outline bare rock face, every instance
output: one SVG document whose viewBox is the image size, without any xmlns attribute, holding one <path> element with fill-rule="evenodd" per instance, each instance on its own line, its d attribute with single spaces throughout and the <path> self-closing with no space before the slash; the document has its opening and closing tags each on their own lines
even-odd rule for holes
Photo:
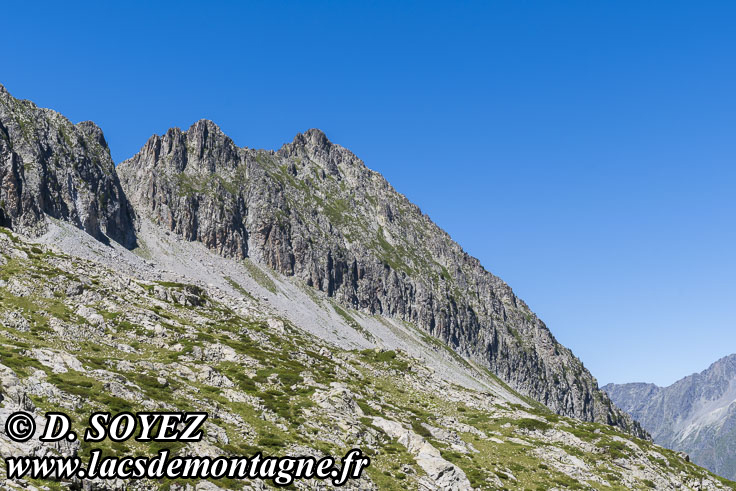
<svg viewBox="0 0 736 491">
<path fill-rule="evenodd" d="M 169 130 L 164 136 L 151 138 L 138 155 L 134 157 L 135 165 L 131 165 L 130 160 L 120 165 L 118 172 L 125 187 L 158 223 L 192 241 L 198 241 L 226 256 L 243 257 L 247 255 L 247 234 L 245 226 L 245 204 L 232 186 L 218 176 L 222 166 L 239 166 L 241 151 L 210 121 L 200 121 L 188 132 L 184 133 L 177 129 Z M 227 170 L 234 173 L 236 168 L 232 167 Z"/>
<path fill-rule="evenodd" d="M 82 122 L 75 125 L 53 110 L 37 108 L 32 102 L 15 99 L 0 84 L 0 224 L 30 236 L 42 234 L 46 229 L 46 216 L 70 222 L 101 240 L 106 240 L 106 236 L 129 248 L 134 246 L 133 212 L 123 194 L 107 144 L 101 130 L 93 122 Z"/>
<path fill-rule="evenodd" d="M 582 363 L 553 337 L 545 325 L 503 281 L 487 271 L 415 206 L 347 149 L 331 143 L 320 130 L 308 130 L 275 152 L 237 147 L 214 123 L 202 120 L 184 132 L 173 128 L 164 135 L 152 137 L 136 156 L 118 166 L 121 185 L 138 214 L 189 240 L 198 241 L 227 257 L 254 259 L 285 275 L 297 277 L 345 305 L 368 313 L 392 316 L 410 322 L 491 371 L 519 391 L 561 414 L 614 425 L 639 436 L 647 436 L 634 420 L 614 406 Z"/>
</svg>

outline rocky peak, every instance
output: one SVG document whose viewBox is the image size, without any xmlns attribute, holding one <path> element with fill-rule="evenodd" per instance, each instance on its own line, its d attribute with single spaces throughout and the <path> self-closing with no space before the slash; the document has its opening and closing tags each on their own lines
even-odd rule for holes
<svg viewBox="0 0 736 491">
<path fill-rule="evenodd" d="M 134 247 L 133 212 L 124 196 L 102 131 L 91 122 L 83 122 L 75 125 L 55 111 L 37 108 L 32 102 L 15 99 L 4 88 L 0 93 L 0 206 L 3 222 L 18 231 L 30 235 L 38 235 L 46 231 L 46 216 L 71 222 L 101 240 L 112 239 L 127 247 Z"/>
<path fill-rule="evenodd" d="M 312 128 L 303 133 L 296 135 L 293 142 L 296 145 L 302 145 L 308 148 L 314 149 L 327 150 L 333 145 L 328 139 L 325 133 L 321 130 L 316 128 Z"/>
<path fill-rule="evenodd" d="M 94 122 L 90 121 L 83 121 L 76 125 L 82 132 L 91 138 L 104 149 L 109 149 L 108 145 L 104 136 L 103 132 Z"/>
<path fill-rule="evenodd" d="M 704 372 L 710 376 L 719 377 L 726 380 L 730 380 L 736 377 L 736 353 L 722 358 L 715 362 Z"/>
<path fill-rule="evenodd" d="M 187 148 L 191 148 L 189 157 L 194 157 L 191 163 L 195 165 L 198 169 L 206 170 L 210 172 L 217 172 L 219 165 L 226 165 L 239 162 L 239 150 L 231 139 L 212 121 L 203 119 L 196 122 L 185 132 Z"/>
<path fill-rule="evenodd" d="M 714 400 L 721 398 L 725 393 L 729 391 L 731 384 L 736 383 L 736 355 L 729 355 L 718 360 L 705 370 L 701 372 L 690 375 L 672 384 L 671 389 L 685 391 L 692 394 L 692 399 L 703 398 Z"/>
<path fill-rule="evenodd" d="M 197 240 L 224 255 L 242 257 L 247 254 L 247 233 L 242 222 L 246 212 L 242 200 L 234 201 L 232 181 L 234 177 L 232 173 L 242 164 L 244 150 L 237 148 L 231 139 L 225 135 L 217 125 L 208 120 L 200 120 L 183 132 L 178 128 L 169 129 L 163 136 L 152 136 L 139 153 L 119 165 L 117 171 L 126 194 L 135 207 L 144 211 L 144 215 L 152 217 L 158 223 L 190 240 Z"/>
<path fill-rule="evenodd" d="M 164 135 L 152 135 L 138 154 L 132 158 L 120 164 L 119 170 L 124 169 L 124 173 L 161 171 L 173 178 L 182 173 L 196 176 L 218 172 L 222 166 L 230 164 L 237 165 L 240 160 L 240 151 L 229 137 L 225 135 L 215 123 L 209 120 L 203 119 L 194 123 L 185 132 L 178 128 L 170 128 Z"/>
<path fill-rule="evenodd" d="M 364 163 L 350 151 L 341 146 L 331 143 L 324 132 L 318 129 L 310 129 L 305 132 L 297 134 L 291 143 L 285 144 L 278 150 L 277 155 L 293 159 L 310 161 L 320 165 L 326 172 L 335 177 L 339 177 L 344 173 L 355 174 L 356 170 L 361 173 L 366 171 Z"/>
</svg>

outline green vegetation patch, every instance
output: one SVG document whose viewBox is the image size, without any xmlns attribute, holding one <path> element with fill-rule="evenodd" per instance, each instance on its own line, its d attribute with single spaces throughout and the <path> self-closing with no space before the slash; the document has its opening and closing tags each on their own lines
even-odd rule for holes
<svg viewBox="0 0 736 491">
<path fill-rule="evenodd" d="M 278 289 L 276 284 L 267 273 L 266 273 L 249 259 L 244 259 L 242 263 L 252 278 L 262 287 L 272 293 L 277 293 Z"/>
</svg>

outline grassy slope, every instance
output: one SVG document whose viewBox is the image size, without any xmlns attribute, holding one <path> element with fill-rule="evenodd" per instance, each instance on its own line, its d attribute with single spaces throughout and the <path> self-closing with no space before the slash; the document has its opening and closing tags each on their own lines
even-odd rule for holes
<svg viewBox="0 0 736 491">
<path fill-rule="evenodd" d="M 286 323 L 283 332 L 268 327 L 267 318 L 243 318 L 224 303 L 213 300 L 202 290 L 172 283 L 130 282 L 91 263 L 32 246 L 0 229 L 0 363 L 24 380 L 40 370 L 45 381 L 56 387 L 51 396 L 29 393 L 39 411 L 63 408 L 75 417 L 76 428 L 83 428 L 92 410 L 202 410 L 221 414 L 207 430 L 207 452 L 246 456 L 258 451 L 274 455 L 314 453 L 340 455 L 356 445 L 373 458 L 367 477 L 381 489 L 416 488 L 426 474 L 406 448 L 375 425 L 374 416 L 398 421 L 439 449 L 443 457 L 463 470 L 475 488 L 548 489 L 554 486 L 569 489 L 647 489 L 678 478 L 686 484 L 707 480 L 733 486 L 669 451 L 603 426 L 559 417 L 544 409 L 506 405 L 483 394 L 439 381 L 418 361 L 396 352 L 338 350 Z M 177 452 L 202 450 L 184 448 L 182 444 L 105 443 L 99 444 L 109 455 L 152 454 L 165 447 Z M 81 362 L 85 370 L 53 373 L 32 350 L 41 348 L 69 353 Z M 2 320 L 9 311 L 21 314 L 29 323 L 28 331 L 5 326 Z M 95 326 L 78 314 L 80 304 L 100 314 L 105 322 Z M 183 293 L 203 304 L 194 308 L 175 301 Z M 218 480 L 218 486 L 239 490 L 244 483 Z M 117 380 L 126 390 L 113 396 L 110 383 Z M 165 489 L 172 483 L 164 481 L 137 485 Z M 67 295 L 70 285 L 82 283 L 83 293 Z M 82 443 L 80 454 L 87 455 L 92 446 Z M 52 489 L 64 489 L 60 483 L 42 483 Z"/>
</svg>

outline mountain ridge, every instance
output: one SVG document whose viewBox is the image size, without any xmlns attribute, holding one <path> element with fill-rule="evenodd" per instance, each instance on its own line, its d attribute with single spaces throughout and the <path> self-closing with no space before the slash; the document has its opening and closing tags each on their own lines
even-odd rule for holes
<svg viewBox="0 0 736 491">
<path fill-rule="evenodd" d="M 176 128 L 150 138 L 138 154 L 114 167 L 101 129 L 86 123 L 74 125 L 54 111 L 37 109 L 31 102 L 14 100 L 5 90 L 2 115 L 10 164 L 0 166 L 3 183 L 3 212 L 13 229 L 39 236 L 45 229 L 44 215 L 70 222 L 101 240 L 108 236 L 130 249 L 137 247 L 136 230 L 143 216 L 190 241 L 198 241 L 225 257 L 257 259 L 279 273 L 297 277 L 346 306 L 372 314 L 396 317 L 413 324 L 489 369 L 517 390 L 564 415 L 616 425 L 638 436 L 646 436 L 637 423 L 612 405 L 585 367 L 568 349 L 558 343 L 547 328 L 503 280 L 488 272 L 411 202 L 350 151 L 329 141 L 323 131 L 311 128 L 273 152 L 239 147 L 211 120 L 196 121 L 186 132 Z M 18 201 L 17 196 L 25 196 L 25 207 L 7 206 Z M 8 175 L 22 177 L 8 185 Z M 36 146 L 27 140 L 30 131 Z"/>
<path fill-rule="evenodd" d="M 3 196 L 25 195 L 40 179 L 56 184 L 31 207 L 11 210 L 0 231 L 0 417 L 20 409 L 40 418 L 43 411 L 63 409 L 80 425 L 92 410 L 203 411 L 213 415 L 204 441 L 170 448 L 176 455 L 339 455 L 344 448 L 360 447 L 372 456 L 367 473 L 347 489 L 573 489 L 590 488 L 724 489 L 734 486 L 652 442 L 638 424 L 612 404 L 580 361 L 562 345 L 505 282 L 488 271 L 382 177 L 317 129 L 305 131 L 276 151 L 237 147 L 214 123 L 206 121 L 151 137 L 138 154 L 101 179 L 119 192 L 106 207 L 94 202 L 96 185 L 111 161 L 96 127 L 81 123 L 67 145 L 63 133 L 75 126 L 51 111 L 34 112 L 32 134 L 4 119 L 25 112 L 27 103 L 7 98 L 0 122 L 7 131 L 0 163 Z M 192 489 L 182 482 L 76 480 L 50 484 L 51 489 Z M 90 446 L 78 441 L 60 447 L 12 442 L 0 433 L 0 456 L 66 452 L 88 458 Z M 100 443 L 106 453 L 118 455 L 152 454 L 157 448 L 131 441 L 120 444 Z M 199 489 L 264 489 L 262 481 L 191 483 Z M 315 489 L 321 482 L 296 482 L 297 489 Z M 24 151 L 26 135 L 41 152 Z M 18 175 L 18 186 L 5 188 L 9 174 Z M 6 479 L 0 465 L 0 487 L 19 484 Z M 108 231 L 134 240 L 106 240 Z M 94 228 L 84 216 L 103 217 Z M 48 484 L 25 483 L 33 491 Z"/>
<path fill-rule="evenodd" d="M 122 185 L 138 213 L 190 240 L 197 240 L 220 253 L 238 258 L 253 257 L 283 274 L 296 276 L 346 305 L 376 314 L 393 315 L 415 323 L 469 357 L 487 365 L 516 389 L 566 415 L 613 424 L 619 422 L 637 432 L 635 423 L 613 408 L 577 359 L 556 341 L 544 325 L 502 280 L 490 273 L 384 179 L 350 151 L 329 141 L 323 132 L 314 128 L 299 135 L 276 151 L 239 148 L 213 123 L 206 120 L 194 123 L 186 132 L 175 128 L 149 140 L 140 153 L 117 166 Z M 541 358 L 561 354 L 566 360 L 550 368 Z M 546 382 L 548 378 L 563 386 L 559 389 Z M 534 340 L 524 348 L 524 339 Z"/>
<path fill-rule="evenodd" d="M 719 359 L 703 371 L 689 375 L 665 387 L 642 383 L 620 384 L 608 384 L 602 388 L 620 406 L 635 417 L 651 434 L 655 442 L 688 453 L 693 461 L 725 476 L 736 477 L 736 447 L 732 444 L 736 432 L 736 355 L 732 354 Z"/>
</svg>

